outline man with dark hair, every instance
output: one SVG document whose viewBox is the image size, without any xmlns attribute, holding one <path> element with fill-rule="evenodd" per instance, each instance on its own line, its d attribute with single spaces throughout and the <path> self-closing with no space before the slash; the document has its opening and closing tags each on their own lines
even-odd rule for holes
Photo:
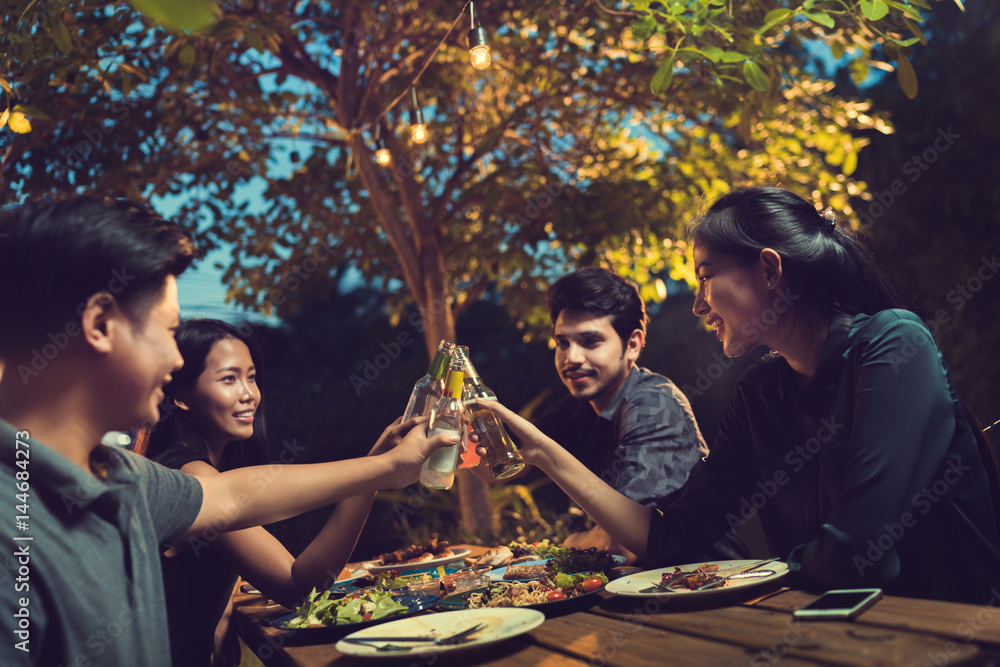
<svg viewBox="0 0 1000 667">
<path fill-rule="evenodd" d="M 132 203 L 76 196 L 66 200 L 6 210 L 0 218 L 0 402 L 0 478 L 15 515 L 0 538 L 5 555 L 0 573 L 0 665 L 167 665 L 171 664 L 159 553 L 184 538 L 210 539 L 214 531 L 239 529 L 284 519 L 361 493 L 406 486 L 418 479 L 420 464 L 445 438 L 427 438 L 421 421 L 395 427 L 386 442 L 397 445 L 377 456 L 323 464 L 245 468 L 207 477 L 195 477 L 163 467 L 133 453 L 99 444 L 103 434 L 157 421 L 162 388 L 182 362 L 172 333 L 179 321 L 176 277 L 193 260 L 193 242 L 175 225 Z"/>
<path fill-rule="evenodd" d="M 651 507 L 684 484 L 691 469 L 708 451 L 685 395 L 667 378 L 635 365 L 645 343 L 647 316 L 637 285 L 602 268 L 584 268 L 562 277 L 549 288 L 547 299 L 556 347 L 555 367 L 570 394 L 541 415 L 535 424 L 618 491 L 636 501 Z M 569 536 L 563 545 L 584 548 L 592 546 L 626 554 L 631 561 L 635 557 L 598 526 Z"/>
</svg>

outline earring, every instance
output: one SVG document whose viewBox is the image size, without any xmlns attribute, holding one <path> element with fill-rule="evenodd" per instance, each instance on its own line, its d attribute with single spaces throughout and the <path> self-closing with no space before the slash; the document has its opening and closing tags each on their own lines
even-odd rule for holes
<svg viewBox="0 0 1000 667">
<path fill-rule="evenodd" d="M 772 286 L 772 282 L 770 280 L 767 284 L 767 287 L 771 288 L 770 287 Z"/>
</svg>

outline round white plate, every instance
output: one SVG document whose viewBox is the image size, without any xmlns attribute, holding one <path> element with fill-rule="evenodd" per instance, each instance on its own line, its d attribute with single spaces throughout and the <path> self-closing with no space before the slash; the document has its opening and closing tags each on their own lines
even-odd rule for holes
<svg viewBox="0 0 1000 667">
<path fill-rule="evenodd" d="M 470 551 L 470 549 L 459 549 L 454 551 L 453 555 L 433 559 L 416 563 L 399 563 L 388 565 L 375 565 L 367 566 L 368 571 L 374 573 L 379 573 L 391 570 L 405 571 L 419 569 L 433 568 L 437 566 L 463 559 Z"/>
<path fill-rule="evenodd" d="M 333 585 L 336 586 L 343 585 L 360 579 L 369 575 L 369 571 L 366 569 L 360 568 L 352 571 L 351 576 L 335 581 Z"/>
<path fill-rule="evenodd" d="M 685 572 L 692 571 L 704 564 L 717 564 L 722 571 L 749 565 L 759 561 L 751 560 L 733 560 L 729 561 L 706 561 L 645 571 L 625 576 L 610 582 L 604 589 L 611 593 L 631 597 L 660 597 L 683 599 L 695 599 L 700 600 L 713 597 L 723 597 L 737 591 L 776 581 L 788 573 L 788 565 L 779 561 L 774 561 L 762 566 L 760 570 L 773 570 L 775 574 L 765 577 L 729 580 L 724 586 L 700 591 L 694 590 L 671 588 L 671 592 L 649 589 L 662 580 L 663 575 L 673 573 L 676 566 Z"/>
<path fill-rule="evenodd" d="M 353 633 L 337 642 L 336 649 L 342 654 L 363 657 L 396 658 L 458 651 L 481 647 L 508 639 L 530 631 L 542 624 L 546 616 L 538 610 L 518 608 L 489 608 L 491 609 L 458 610 L 401 619 Z M 366 637 L 444 637 L 456 634 L 479 623 L 484 623 L 486 627 L 472 635 L 469 640 L 456 645 L 437 645 L 432 643 L 376 642 L 369 644 L 352 643 L 346 640 Z M 378 647 L 388 644 L 407 647 L 400 650 L 378 650 Z"/>
</svg>

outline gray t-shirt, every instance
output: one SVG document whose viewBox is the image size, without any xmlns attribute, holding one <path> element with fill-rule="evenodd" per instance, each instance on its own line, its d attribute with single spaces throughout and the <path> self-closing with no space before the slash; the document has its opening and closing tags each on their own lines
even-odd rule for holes
<svg viewBox="0 0 1000 667">
<path fill-rule="evenodd" d="M 100 445 L 90 457 L 96 474 L 92 476 L 56 452 L 0 420 L 0 477 L 8 514 L 0 538 L 4 548 L 0 561 L 0 665 L 77 665 L 118 667 L 124 665 L 170 665 L 170 654 L 159 553 L 179 539 L 195 520 L 202 503 L 202 488 L 194 477 L 166 468 L 130 452 Z"/>
</svg>

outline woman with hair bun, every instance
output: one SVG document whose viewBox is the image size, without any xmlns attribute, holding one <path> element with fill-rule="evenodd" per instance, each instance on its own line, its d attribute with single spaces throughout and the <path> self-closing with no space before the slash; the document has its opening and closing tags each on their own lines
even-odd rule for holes
<svg viewBox="0 0 1000 667">
<path fill-rule="evenodd" d="M 654 567 L 692 562 L 714 541 L 758 513 L 772 554 L 786 561 L 799 586 L 817 588 L 880 587 L 890 594 L 985 604 L 1000 581 L 1000 552 L 997 466 L 991 448 L 958 397 L 931 333 L 917 316 L 904 309 L 868 252 L 852 234 L 837 226 L 833 212 L 820 213 L 805 199 L 777 187 L 752 187 L 731 192 L 717 200 L 691 230 L 698 283 L 693 312 L 713 329 L 728 356 L 739 356 L 761 344 L 772 351 L 743 373 L 708 456 L 694 469 L 686 485 L 657 513 L 615 493 L 552 441 L 500 405 L 502 415 L 520 439 L 525 461 L 542 468 L 608 532 Z"/>
</svg>

